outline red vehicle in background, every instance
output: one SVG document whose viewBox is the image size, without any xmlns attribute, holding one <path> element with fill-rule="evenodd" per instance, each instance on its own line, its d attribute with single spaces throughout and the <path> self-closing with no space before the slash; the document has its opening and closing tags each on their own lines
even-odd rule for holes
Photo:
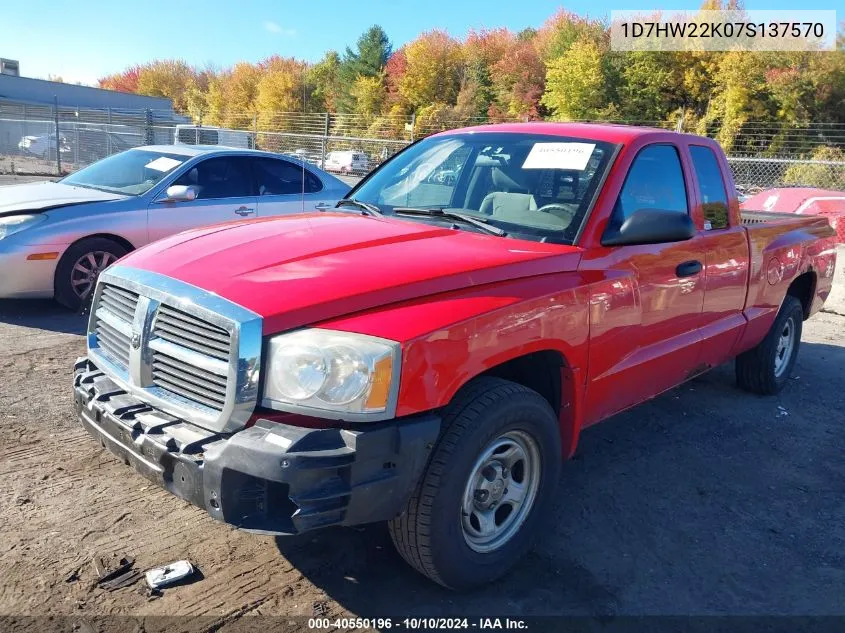
<svg viewBox="0 0 845 633">
<path fill-rule="evenodd" d="M 447 132 L 422 139 L 380 165 L 330 211 L 220 225 L 169 237 L 129 255 L 101 274 L 93 301 L 86 354 L 75 366 L 74 392 L 77 415 L 90 434 L 146 477 L 224 522 L 259 533 L 294 534 L 325 526 L 387 521 L 395 547 L 413 568 L 446 587 L 462 589 L 495 579 L 520 560 L 554 512 L 562 461 L 574 453 L 581 430 L 735 358 L 738 385 L 757 394 L 774 394 L 787 383 L 799 349 L 803 321 L 820 309 L 831 290 L 836 256 L 832 229 L 819 217 L 740 211 L 731 172 L 721 148 L 711 139 L 659 130 L 607 125 L 537 123 L 484 126 Z"/>
<path fill-rule="evenodd" d="M 777 188 L 766 190 L 746 199 L 740 205 L 743 210 L 759 210 L 775 213 L 791 213 L 799 215 L 822 216 L 827 218 L 832 228 L 836 231 L 838 242 L 845 244 L 845 192 L 813 188 Z"/>
</svg>

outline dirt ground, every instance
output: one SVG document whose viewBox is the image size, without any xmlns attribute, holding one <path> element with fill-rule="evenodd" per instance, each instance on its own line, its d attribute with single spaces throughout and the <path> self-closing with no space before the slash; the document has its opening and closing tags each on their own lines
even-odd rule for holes
<svg viewBox="0 0 845 633">
<path fill-rule="evenodd" d="M 243 533 L 209 519 L 205 513 L 155 487 L 93 442 L 75 421 L 71 409 L 70 367 L 83 350 L 82 321 L 47 302 L 0 302 L 0 615 L 61 614 L 213 615 L 230 622 L 247 615 L 474 616 L 696 614 L 845 614 L 845 349 L 845 276 L 840 263 L 838 296 L 827 311 L 807 322 L 794 378 L 780 396 L 761 398 L 737 390 L 729 365 L 584 432 L 576 458 L 565 465 L 554 529 L 512 574 L 491 586 L 463 596 L 444 591 L 411 571 L 395 553 L 382 526 L 329 530 L 295 538 L 276 539 Z M 201 569 L 201 580 L 166 590 L 161 598 L 150 600 L 136 586 L 111 592 L 93 587 L 92 556 L 117 552 L 132 553 L 141 569 L 187 557 Z"/>
</svg>

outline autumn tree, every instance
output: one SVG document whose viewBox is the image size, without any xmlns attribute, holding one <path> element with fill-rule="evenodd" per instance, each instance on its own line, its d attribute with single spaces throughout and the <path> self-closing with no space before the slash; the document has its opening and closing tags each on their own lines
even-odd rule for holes
<svg viewBox="0 0 845 633">
<path fill-rule="evenodd" d="M 548 62 L 545 91 L 541 102 L 550 109 L 555 119 L 562 120 L 576 120 L 597 118 L 602 109 L 606 104 L 606 86 L 605 75 L 602 63 L 602 51 L 593 39 L 584 38 L 577 41 L 569 47 L 566 53 Z"/>
<path fill-rule="evenodd" d="M 370 118 L 382 111 L 386 100 L 386 91 L 382 76 L 370 77 L 360 75 L 356 80 L 352 88 L 351 93 L 355 101 L 355 113 Z"/>
<path fill-rule="evenodd" d="M 304 83 L 306 64 L 293 58 L 285 58 L 274 56 L 261 63 L 262 71 L 257 83 L 255 95 L 255 109 L 258 113 L 259 130 L 284 131 L 289 122 L 283 113 L 302 112 L 307 96 Z"/>
<path fill-rule="evenodd" d="M 140 94 L 170 98 L 176 111 L 187 111 L 187 94 L 191 86 L 196 84 L 197 71 L 183 60 L 158 60 L 141 66 L 138 76 L 136 92 Z"/>
<path fill-rule="evenodd" d="M 98 79 L 98 84 L 100 88 L 128 93 L 138 93 L 138 82 L 141 69 L 140 65 L 134 65 L 124 71 Z"/>
<path fill-rule="evenodd" d="M 670 52 L 650 51 L 632 51 L 624 54 L 620 70 L 621 82 L 617 89 L 619 110 L 623 118 L 634 121 L 653 122 L 665 120 L 673 112 L 683 105 L 678 101 L 678 77 L 674 67 L 674 54 Z"/>
<path fill-rule="evenodd" d="M 767 62 L 765 54 L 742 51 L 729 51 L 721 58 L 717 70 L 714 89 L 707 112 L 700 125 L 700 132 L 715 131 L 717 139 L 727 151 L 733 150 L 735 141 L 746 122 L 771 120 L 772 109 L 769 88 L 766 81 Z"/>
<path fill-rule="evenodd" d="M 537 32 L 532 40 L 542 60 L 546 62 L 558 58 L 567 53 L 572 46 L 580 40 L 589 40 L 598 41 L 606 34 L 607 26 L 603 22 L 584 16 L 580 16 L 572 12 L 561 9 L 547 20 Z"/>
<path fill-rule="evenodd" d="M 401 85 L 404 77 L 407 71 L 407 58 L 406 58 L 404 47 L 393 52 L 386 64 L 385 69 L 385 82 L 387 93 L 387 105 L 390 109 L 404 114 L 410 112 L 411 107 L 401 92 Z"/>
<path fill-rule="evenodd" d="M 319 62 L 308 69 L 307 78 L 312 97 L 311 110 L 316 111 L 337 112 L 338 104 L 342 88 L 340 77 L 340 68 L 341 64 L 340 57 L 336 51 L 328 51 Z"/>
<path fill-rule="evenodd" d="M 347 46 L 339 71 L 341 89 L 338 100 L 339 112 L 352 112 L 355 108 L 354 98 L 351 93 L 352 88 L 359 76 L 368 77 L 376 77 L 381 76 L 392 51 L 392 46 L 384 30 L 379 25 L 373 25 L 358 39 L 355 50 Z"/>
<path fill-rule="evenodd" d="M 533 42 L 529 40 L 516 40 L 505 52 L 503 56 L 492 68 L 492 83 L 497 102 L 510 117 L 526 117 L 534 119 L 541 117 L 541 100 L 544 90 L 546 70 Z"/>
<path fill-rule="evenodd" d="M 414 108 L 418 108 L 437 103 L 454 104 L 459 90 L 462 65 L 462 57 L 460 44 L 443 30 L 433 30 L 423 34 L 405 47 L 405 55 L 407 62 L 407 68 L 400 86 L 400 92 Z"/>
<path fill-rule="evenodd" d="M 263 72 L 259 66 L 244 62 L 236 63 L 230 71 L 222 73 L 211 82 L 207 99 L 209 110 L 208 120 L 211 124 L 220 125 L 225 127 L 246 128 L 252 127 L 253 115 L 257 113 L 256 102 L 259 81 Z"/>
</svg>

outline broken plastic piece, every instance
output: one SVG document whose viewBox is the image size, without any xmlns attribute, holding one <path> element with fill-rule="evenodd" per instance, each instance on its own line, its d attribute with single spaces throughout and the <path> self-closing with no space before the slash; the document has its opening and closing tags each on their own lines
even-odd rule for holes
<svg viewBox="0 0 845 633">
<path fill-rule="evenodd" d="M 194 569 L 190 562 L 186 560 L 182 560 L 169 563 L 166 565 L 148 570 L 145 574 L 147 583 L 151 589 L 157 589 L 177 582 L 193 574 Z"/>
</svg>

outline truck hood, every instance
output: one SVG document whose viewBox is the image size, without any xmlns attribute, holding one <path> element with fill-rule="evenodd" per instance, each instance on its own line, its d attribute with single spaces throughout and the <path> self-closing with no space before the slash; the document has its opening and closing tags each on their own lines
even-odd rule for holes
<svg viewBox="0 0 845 633">
<path fill-rule="evenodd" d="M 384 305 L 463 288 L 531 276 L 576 270 L 582 253 L 580 248 L 497 237 L 400 219 L 367 217 L 342 213 L 317 213 L 234 223 L 186 232 L 154 243 L 123 258 L 121 264 L 170 276 L 221 296 L 264 316 L 265 335 Z"/>
<path fill-rule="evenodd" d="M 59 207 L 94 202 L 124 199 L 123 195 L 105 192 L 87 188 L 73 186 L 55 182 L 46 181 L 42 182 L 19 184 L 0 187 L 0 215 L 8 215 L 20 212 L 39 212 Z"/>
</svg>

